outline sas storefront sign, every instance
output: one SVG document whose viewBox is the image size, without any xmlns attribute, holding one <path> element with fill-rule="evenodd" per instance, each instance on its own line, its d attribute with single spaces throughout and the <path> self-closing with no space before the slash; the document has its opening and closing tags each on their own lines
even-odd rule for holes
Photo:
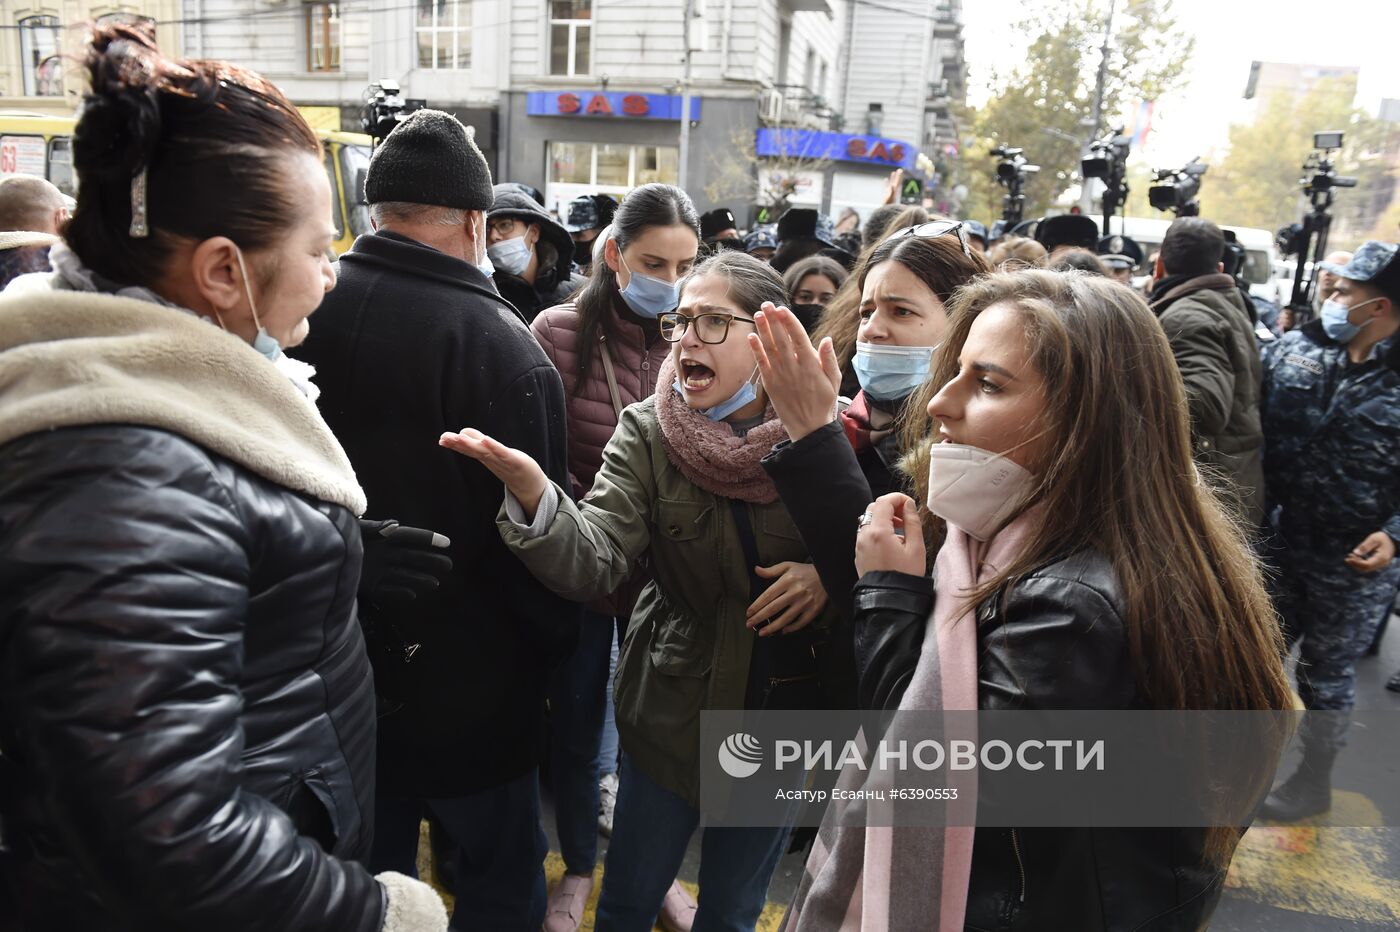
<svg viewBox="0 0 1400 932">
<path fill-rule="evenodd" d="M 908 173 L 927 180 L 926 159 L 914 144 L 899 140 L 867 135 L 844 134 L 809 130 L 763 128 L 756 131 L 755 150 L 757 155 L 763 157 L 783 157 L 859 163 L 905 169 Z"/>
<path fill-rule="evenodd" d="M 531 116 L 553 116 L 606 119 L 679 121 L 682 113 L 682 97 L 678 95 L 647 94 L 622 92 L 584 91 L 542 91 L 528 93 L 526 113 Z M 696 122 L 700 120 L 701 100 L 697 97 L 691 97 L 690 120 Z"/>
</svg>

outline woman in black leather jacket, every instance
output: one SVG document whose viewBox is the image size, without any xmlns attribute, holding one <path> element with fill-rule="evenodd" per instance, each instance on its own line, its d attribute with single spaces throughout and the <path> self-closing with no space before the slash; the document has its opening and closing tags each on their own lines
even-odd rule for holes
<svg viewBox="0 0 1400 932">
<path fill-rule="evenodd" d="M 170 62 L 134 27 L 98 28 L 85 65 L 91 87 L 75 131 L 74 160 L 80 183 L 76 213 L 53 256 L 54 274 L 14 285 L 0 303 L 0 913 L 0 926 L 25 930 L 443 930 L 448 922 L 440 900 L 427 885 L 400 875 L 371 876 L 361 864 L 372 834 L 375 709 L 371 675 L 355 614 L 364 497 L 347 459 L 310 400 L 306 373 L 280 354 L 306 336 L 306 320 L 335 281 L 329 261 L 331 194 L 317 137 L 280 91 L 256 75 L 218 62 Z"/>
<path fill-rule="evenodd" d="M 929 509 L 898 493 L 860 504 L 859 469 L 837 426 L 822 413 L 840 379 L 829 344 L 814 352 L 787 310 L 765 310 L 752 342 L 767 389 L 791 436 L 766 463 L 829 588 L 851 563 L 849 527 L 868 509 L 856 543 L 855 644 L 863 707 L 897 710 L 913 680 L 935 603 L 935 580 L 925 576 L 923 524 L 947 519 L 949 544 L 991 548 L 1014 528 L 1023 536 L 1012 554 L 978 578 L 961 603 L 975 616 L 977 709 L 1287 709 L 1290 703 L 1277 627 L 1245 540 L 1192 467 L 1183 387 L 1164 336 L 1139 297 L 1112 283 L 1083 276 L 1030 271 L 989 277 L 967 287 L 953 302 L 949 334 L 919 401 L 927 404 L 943 449 L 924 451 L 910 470 Z M 1207 829 L 976 829 L 964 916 L 966 929 L 1193 930 L 1206 928 L 1241 829 L 1227 826 Z M 800 891 L 788 927 L 804 931 L 822 906 L 809 882 Z"/>
</svg>

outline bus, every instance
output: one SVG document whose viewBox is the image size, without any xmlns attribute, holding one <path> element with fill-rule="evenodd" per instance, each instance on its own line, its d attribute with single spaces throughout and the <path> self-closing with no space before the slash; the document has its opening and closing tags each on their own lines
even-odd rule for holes
<svg viewBox="0 0 1400 932">
<path fill-rule="evenodd" d="M 0 110 L 0 174 L 27 174 L 45 178 L 67 195 L 76 197 L 76 181 L 72 161 L 72 135 L 76 118 L 43 115 L 24 111 Z M 371 152 L 371 139 L 368 135 L 332 130 L 317 129 L 324 148 L 325 169 L 334 195 L 332 211 L 336 234 L 334 250 L 338 256 L 349 249 L 356 236 L 371 231 L 368 207 L 364 199 L 364 182 Z"/>
</svg>

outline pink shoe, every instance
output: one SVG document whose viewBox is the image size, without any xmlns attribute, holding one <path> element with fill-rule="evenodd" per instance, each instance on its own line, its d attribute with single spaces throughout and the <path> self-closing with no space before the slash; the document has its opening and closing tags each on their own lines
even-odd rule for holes
<svg viewBox="0 0 1400 932">
<path fill-rule="evenodd" d="M 659 919 L 661 927 L 667 932 L 690 932 L 698 906 L 694 900 L 678 881 L 674 881 L 664 899 Z"/>
<path fill-rule="evenodd" d="M 542 932 L 577 932 L 593 887 L 593 879 L 591 875 L 579 875 L 565 874 L 559 885 L 550 896 Z"/>
</svg>

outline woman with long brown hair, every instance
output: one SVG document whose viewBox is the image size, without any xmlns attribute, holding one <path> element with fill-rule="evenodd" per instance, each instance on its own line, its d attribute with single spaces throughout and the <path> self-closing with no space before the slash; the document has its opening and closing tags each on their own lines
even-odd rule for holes
<svg viewBox="0 0 1400 932">
<path fill-rule="evenodd" d="M 860 470 L 857 492 L 867 502 L 888 492 L 913 488 L 900 463 L 909 449 L 907 435 L 920 440 L 930 424 L 922 405 L 909 400 L 926 377 L 934 349 L 943 340 L 948 322 L 946 307 L 957 289 L 990 269 L 980 253 L 972 250 L 958 221 L 934 221 L 897 230 L 867 253 L 844 288 L 853 287 L 859 302 L 850 314 L 854 351 L 847 364 L 841 361 L 837 340 L 819 330 L 813 336 L 831 369 L 857 374 L 854 399 L 839 412 L 837 424 L 851 446 Z M 792 501 L 789 506 L 810 547 L 825 588 L 847 619 L 851 611 L 850 593 L 856 580 L 850 557 L 855 541 L 853 523 L 828 520 L 828 505 L 819 498 Z"/>
<path fill-rule="evenodd" d="M 875 497 L 908 486 L 898 466 L 904 451 L 898 445 L 898 433 L 907 421 L 926 424 L 921 407 L 906 404 L 914 390 L 926 379 L 933 350 L 942 340 L 947 324 L 946 306 L 958 288 L 991 269 L 980 253 L 971 249 L 960 222 L 938 220 L 897 230 L 866 256 L 853 277 L 861 295 L 855 310 L 855 342 L 848 362 L 861 388 L 841 414 L 841 420 Z"/>
<path fill-rule="evenodd" d="M 1142 299 L 1113 282 L 1084 275 L 1028 271 L 986 277 L 964 288 L 950 306 L 950 325 L 928 381 L 909 402 L 925 406 L 936 427 L 923 435 L 907 466 L 920 502 L 896 492 L 866 507 L 856 544 L 855 634 L 862 706 L 881 710 L 982 709 L 1282 710 L 1290 707 L 1280 634 L 1246 537 L 1193 466 L 1184 388 L 1165 337 Z M 826 826 L 788 919 L 788 930 L 846 928 L 849 917 L 883 913 L 893 929 L 902 917 L 942 916 L 941 928 L 967 928 L 1200 929 L 1210 920 L 1241 828 L 1183 828 L 895 829 L 892 844 L 867 846 L 863 827 Z M 822 498 L 830 521 L 854 520 L 857 467 L 835 424 L 819 410 L 834 397 L 837 372 L 829 345 L 813 351 L 789 312 L 765 309 L 750 340 L 772 400 L 792 441 L 768 468 L 796 520 L 799 500 Z M 925 573 L 925 524 L 941 523 L 944 539 L 932 578 Z M 881 896 L 860 895 L 863 877 L 888 877 Z"/>
<path fill-rule="evenodd" d="M 832 340 L 838 362 L 845 376 L 842 385 L 842 395 L 852 398 L 861 388 L 849 364 L 854 354 L 861 320 L 860 309 L 863 287 L 859 272 L 866 268 L 871 255 L 885 240 L 886 233 L 917 226 L 929 222 L 929 213 L 920 207 L 911 206 L 899 210 L 887 220 L 876 223 L 873 215 L 866 228 L 866 243 L 851 274 L 826 306 L 811 332 L 814 346 L 829 336 Z M 896 205 L 889 205 L 879 210 L 885 210 Z"/>
</svg>

